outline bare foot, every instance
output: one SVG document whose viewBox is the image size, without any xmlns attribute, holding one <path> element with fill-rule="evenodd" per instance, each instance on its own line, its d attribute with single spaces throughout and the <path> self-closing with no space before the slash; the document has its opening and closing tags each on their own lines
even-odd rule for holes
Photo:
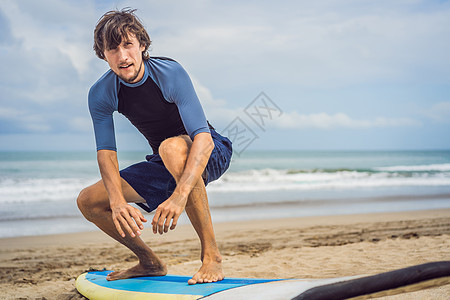
<svg viewBox="0 0 450 300">
<path fill-rule="evenodd" d="M 222 260 L 219 256 L 217 259 L 213 260 L 208 259 L 204 259 L 201 269 L 187 282 L 191 285 L 199 283 L 208 283 L 220 281 L 224 279 L 224 276 L 222 270 Z"/>
<path fill-rule="evenodd" d="M 134 278 L 132 277 L 155 276 L 163 276 L 167 274 L 167 267 L 163 264 L 155 266 L 156 265 L 145 266 L 140 263 L 139 264 L 129 269 L 123 271 L 119 271 L 113 272 L 107 275 L 106 280 L 111 281 L 121 279 Z"/>
</svg>

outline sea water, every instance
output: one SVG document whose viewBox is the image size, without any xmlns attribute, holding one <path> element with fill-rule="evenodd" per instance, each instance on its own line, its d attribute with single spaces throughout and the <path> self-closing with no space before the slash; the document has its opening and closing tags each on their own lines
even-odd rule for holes
<svg viewBox="0 0 450 300">
<path fill-rule="evenodd" d="M 321 215 L 400 211 L 426 209 L 450 208 L 450 151 L 247 151 L 238 156 L 234 156 L 229 170 L 218 180 L 209 184 L 207 190 L 214 222 Z M 92 152 L 0 152 L 0 237 L 6 237 L 97 230 L 95 226 L 84 219 L 76 207 L 76 199 L 81 189 L 98 181 L 100 177 L 96 161 L 96 155 Z M 147 153 L 135 152 L 123 152 L 118 154 L 121 168 L 143 160 Z M 182 222 L 189 222 L 184 216 Z"/>
</svg>

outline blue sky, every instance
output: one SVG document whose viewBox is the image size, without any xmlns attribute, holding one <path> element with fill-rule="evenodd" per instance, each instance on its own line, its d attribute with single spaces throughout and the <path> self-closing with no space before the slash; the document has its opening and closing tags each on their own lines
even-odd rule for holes
<svg viewBox="0 0 450 300">
<path fill-rule="evenodd" d="M 93 28 L 103 13 L 111 9 L 127 7 L 136 8 L 152 39 L 151 55 L 172 57 L 182 64 L 191 76 L 208 118 L 217 129 L 222 132 L 238 118 L 257 136 L 247 148 L 252 150 L 267 149 L 331 150 L 342 149 L 450 149 L 450 1 L 417 0 L 379 1 L 350 0 L 326 1 L 77 1 L 44 0 L 40 1 L 3 1 L 0 7 L 0 60 L 2 64 L 0 75 L 0 150 L 95 150 L 91 121 L 87 108 L 87 93 L 90 87 L 109 67 L 96 57 L 92 49 Z M 148 150 L 146 142 L 124 118 L 117 114 L 115 118 L 118 150 Z M 255 99 L 262 91 L 278 109 L 260 128 L 247 113 L 261 99 Z"/>
</svg>

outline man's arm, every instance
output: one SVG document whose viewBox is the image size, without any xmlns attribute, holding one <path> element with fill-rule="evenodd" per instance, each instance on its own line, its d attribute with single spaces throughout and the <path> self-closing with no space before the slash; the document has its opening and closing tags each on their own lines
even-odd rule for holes
<svg viewBox="0 0 450 300">
<path fill-rule="evenodd" d="M 133 207 L 126 202 L 123 194 L 121 180 L 118 163 L 117 155 L 116 151 L 110 150 L 99 150 L 97 153 L 97 159 L 102 179 L 109 197 L 110 206 L 112 213 L 112 219 L 119 234 L 123 237 L 125 237 L 124 229 L 131 237 L 142 234 L 139 231 L 144 229 L 142 222 L 146 222 L 146 220 L 138 209 Z"/>
<path fill-rule="evenodd" d="M 176 227 L 178 219 L 186 205 L 188 197 L 194 187 L 200 179 L 209 159 L 211 153 L 214 148 L 214 143 L 210 133 L 203 132 L 196 135 L 190 149 L 185 168 L 173 193 L 166 201 L 159 205 L 152 221 L 153 228 L 153 232 L 162 234 L 164 232 L 168 232 L 169 226 L 172 230 Z M 169 225 L 172 220 L 172 226 Z"/>
</svg>

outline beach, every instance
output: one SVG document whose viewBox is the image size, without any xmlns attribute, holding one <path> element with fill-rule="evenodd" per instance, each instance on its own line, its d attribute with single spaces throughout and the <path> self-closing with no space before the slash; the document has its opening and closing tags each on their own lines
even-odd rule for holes
<svg viewBox="0 0 450 300">
<path fill-rule="evenodd" d="M 327 278 L 365 274 L 369 275 L 429 262 L 450 260 L 450 209 L 322 216 L 229 222 L 215 223 L 216 236 L 223 258 L 225 276 L 230 277 L 273 278 Z M 103 269 L 120 270 L 136 265 L 136 259 L 131 252 L 99 231 L 50 235 L 7 238 L 0 239 L 0 283 L 3 299 L 85 299 L 75 290 L 75 278 L 88 269 Z M 141 236 L 167 264 L 170 274 L 193 275 L 200 266 L 200 251 L 198 238 L 190 225 L 182 225 L 162 236 L 153 234 L 148 225 Z M 450 293 L 450 282 L 448 277 L 442 286 L 383 297 L 379 299 L 449 299 Z"/>
</svg>

